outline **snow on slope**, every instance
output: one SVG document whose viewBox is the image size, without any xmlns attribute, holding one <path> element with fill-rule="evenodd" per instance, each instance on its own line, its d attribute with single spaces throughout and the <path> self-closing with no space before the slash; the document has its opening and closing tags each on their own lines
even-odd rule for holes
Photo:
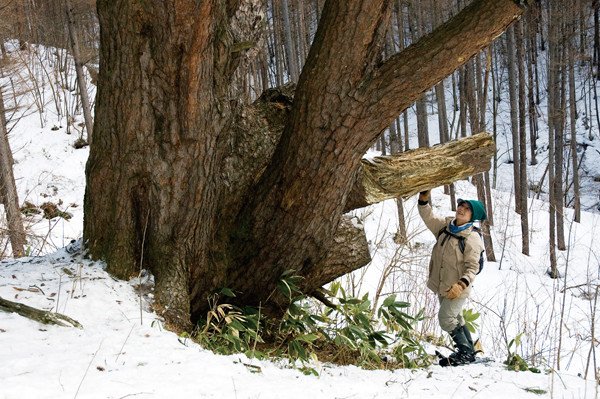
<svg viewBox="0 0 600 399">
<path fill-rule="evenodd" d="M 248 359 L 244 355 L 222 356 L 216 355 L 164 329 L 154 313 L 143 311 L 141 321 L 138 297 L 131 284 L 113 279 L 104 271 L 101 263 L 82 259 L 80 255 L 71 256 L 63 249 L 50 255 L 0 262 L 0 296 L 43 309 L 60 311 L 80 322 L 84 329 L 43 325 L 15 314 L 0 313 L 0 398 L 161 398 L 184 397 L 219 398 L 397 398 L 401 397 L 456 398 L 482 397 L 487 398 L 525 397 L 596 398 L 596 384 L 565 373 L 538 374 L 508 371 L 499 363 L 451 368 L 432 367 L 418 370 L 366 371 L 352 366 L 342 367 L 325 364 L 317 365 L 320 377 L 306 376 L 282 363 Z M 526 390 L 545 390 L 544 394 L 536 395 Z"/>
</svg>

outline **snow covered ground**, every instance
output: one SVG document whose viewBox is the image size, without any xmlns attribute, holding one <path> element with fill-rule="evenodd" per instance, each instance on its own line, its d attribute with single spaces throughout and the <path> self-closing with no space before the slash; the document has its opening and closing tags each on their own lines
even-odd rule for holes
<svg viewBox="0 0 600 399">
<path fill-rule="evenodd" d="M 63 313 L 80 322 L 84 328 L 46 326 L 14 314 L 0 312 L 0 398 L 158 398 L 175 397 L 262 398 L 408 398 L 415 397 L 448 398 L 504 398 L 509 397 L 598 398 L 598 387 L 593 377 L 599 359 L 592 345 L 597 338 L 591 327 L 599 322 L 595 311 L 600 265 L 599 214 L 584 213 L 581 224 L 573 224 L 571 210 L 566 210 L 568 249 L 558 254 L 562 279 L 552 280 L 545 274 L 548 267 L 548 205 L 542 200 L 530 201 L 531 256 L 520 255 L 520 221 L 512 209 L 510 190 L 510 165 L 502 164 L 499 173 L 499 191 L 494 191 L 495 221 L 493 236 L 497 262 L 488 262 L 475 283 L 473 296 L 466 306 L 481 314 L 478 331 L 487 355 L 495 358 L 496 362 L 455 368 L 432 367 L 417 370 L 367 371 L 352 366 L 344 367 L 315 363 L 319 376 L 306 376 L 282 362 L 260 361 L 240 355 L 220 357 L 164 329 L 144 299 L 142 310 L 133 283 L 115 280 L 104 271 L 102 263 L 83 259 L 77 243 L 67 247 L 71 240 L 81 238 L 83 222 L 84 167 L 89 150 L 72 148 L 78 133 L 66 134 L 65 118 L 54 104 L 72 103 L 71 90 L 58 90 L 52 97 L 48 80 L 41 79 L 46 105 L 41 112 L 32 93 L 17 98 L 23 118 L 11 122 L 10 140 L 15 160 L 15 173 L 21 203 L 27 201 L 38 207 L 49 201 L 73 215 L 69 220 L 32 215 L 27 222 L 30 257 L 0 261 L 0 297 L 39 308 Z M 382 296 L 395 293 L 412 304 L 414 312 L 423 307 L 433 318 L 437 301 L 424 287 L 427 256 L 434 239 L 419 220 L 413 198 L 404 203 L 411 246 L 400 247 L 392 241 L 397 229 L 396 207 L 392 200 L 355 212 L 365 223 L 374 262 L 343 282 L 357 293 L 369 292 L 374 300 L 379 289 Z M 510 341 L 520 336 L 520 344 L 510 347 L 545 371 L 541 374 L 507 371 L 502 363 L 506 358 Z M 433 202 L 438 213 L 451 214 L 449 201 L 440 188 L 433 190 Z M 458 197 L 475 198 L 475 188 L 466 182 L 457 183 Z M 592 155 L 600 146 L 597 140 L 589 142 L 587 166 L 600 165 L 600 159 Z M 419 324 L 419 330 L 442 335 L 434 318 Z M 597 186 L 590 186 L 592 179 L 588 177 L 587 203 L 593 204 Z M 539 168 L 531 171 L 532 181 L 539 179 Z M 499 154 L 506 154 L 503 139 L 499 141 Z M 8 78 L 0 78 L 0 84 L 9 85 Z M 379 280 L 384 273 L 388 276 L 381 285 Z M 438 116 L 432 115 L 430 128 Z M 26 69 L 20 69 L 26 79 Z"/>
<path fill-rule="evenodd" d="M 215 355 L 192 342 L 163 329 L 155 314 L 144 310 L 140 313 L 138 297 L 130 283 L 113 279 L 104 271 L 101 263 L 82 259 L 80 254 L 71 255 L 63 249 L 49 255 L 0 262 L 0 296 L 46 310 L 56 310 L 73 318 L 83 324 L 83 329 L 43 325 L 15 314 L 0 313 L 0 398 L 162 398 L 185 397 L 218 398 L 410 398 L 418 397 L 439 398 L 497 398 L 518 397 L 597 398 L 597 386 L 593 379 L 587 380 L 562 372 L 546 374 L 507 371 L 500 362 L 454 368 L 430 367 L 426 369 L 385 371 L 366 371 L 353 366 L 342 367 L 325 364 L 318 365 L 320 376 L 307 376 L 281 363 L 248 359 L 244 355 L 222 356 Z M 533 390 L 544 390 L 543 394 L 534 395 Z"/>
</svg>

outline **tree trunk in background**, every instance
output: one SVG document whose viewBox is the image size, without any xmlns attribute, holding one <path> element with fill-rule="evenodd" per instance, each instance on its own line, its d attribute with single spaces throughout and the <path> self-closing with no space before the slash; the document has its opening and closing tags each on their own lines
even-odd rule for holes
<svg viewBox="0 0 600 399">
<path fill-rule="evenodd" d="M 93 135 L 93 121 L 91 113 L 91 108 L 88 95 L 85 76 L 83 70 L 83 61 L 80 52 L 76 29 L 70 0 L 65 0 L 65 3 L 68 29 L 72 53 L 75 65 L 77 79 L 77 83 L 79 88 L 82 107 L 87 134 L 87 140 L 88 144 L 91 144 Z"/>
<path fill-rule="evenodd" d="M 435 87 L 436 100 L 438 109 L 438 117 L 439 135 L 440 143 L 445 143 L 450 141 L 450 135 L 448 127 L 448 119 L 447 115 L 444 81 L 439 82 Z M 445 194 L 450 194 L 451 208 L 455 206 L 456 199 L 454 193 L 454 188 L 453 184 L 444 186 L 444 190 Z"/>
<path fill-rule="evenodd" d="M 408 242 L 405 216 L 404 215 L 404 207 L 402 198 L 395 198 L 398 218 L 398 229 L 394 239 L 398 243 L 403 245 Z M 401 138 L 399 137 L 400 127 L 399 117 L 397 117 L 389 127 L 390 145 L 390 153 L 393 154 L 401 153 L 403 151 Z M 388 29 L 385 40 L 385 48 L 386 58 L 391 56 L 396 52 L 392 37 L 393 35 L 393 29 L 389 28 Z M 401 41 L 401 45 L 403 48 L 403 42 Z"/>
<path fill-rule="evenodd" d="M 327 1 L 310 51 L 295 90 L 289 86 L 268 92 L 250 107 L 239 104 L 238 68 L 244 68 L 261 26 L 260 7 L 251 0 L 201 2 L 182 0 L 174 3 L 155 0 L 119 4 L 106 0 L 97 0 L 101 29 L 100 68 L 94 137 L 86 170 L 84 239 L 93 258 L 105 258 L 110 272 L 124 279 L 138 274 L 142 266 L 154 273 L 156 302 L 172 325 L 184 329 L 206 314 L 209 296 L 226 287 L 236 292 L 235 304 L 261 305 L 266 312 L 281 312 L 277 286 L 283 272 L 290 269 L 303 278 L 301 287 L 307 294 L 350 270 L 343 267 L 333 274 L 324 266 L 336 243 L 348 197 L 356 181 L 364 154 L 389 125 L 420 96 L 490 43 L 524 11 L 511 0 L 475 0 L 444 25 L 383 63 L 380 56 L 390 11 L 386 1 L 370 0 Z M 293 103 L 277 91 L 294 90 Z"/>
<path fill-rule="evenodd" d="M 398 118 L 389 126 L 389 133 L 390 153 L 393 154 L 402 152 L 402 143 L 401 138 L 399 134 L 399 122 Z"/>
<path fill-rule="evenodd" d="M 400 50 L 406 47 L 406 40 L 404 32 L 405 32 L 404 27 L 402 15 L 402 7 L 400 3 L 401 0 L 398 1 L 397 26 L 403 28 L 398 30 L 399 44 Z M 402 114 L 403 123 L 404 129 L 404 151 L 409 150 L 410 148 L 410 137 L 409 133 L 408 112 L 406 109 Z M 400 133 L 400 128 L 398 130 Z"/>
<path fill-rule="evenodd" d="M 417 128 L 418 134 L 418 143 L 419 147 L 429 147 L 430 145 L 429 138 L 428 119 L 426 99 L 426 95 L 424 94 L 416 101 Z"/>
<path fill-rule="evenodd" d="M 595 68 L 596 79 L 600 80 L 600 19 L 599 15 L 600 5 L 600 0 L 592 0 L 593 17 L 594 31 L 593 56 L 593 64 Z"/>
<path fill-rule="evenodd" d="M 487 131 L 486 117 L 488 96 L 487 95 L 489 88 L 489 78 L 491 71 L 492 58 L 491 55 L 491 45 L 485 53 L 486 55 L 486 67 L 483 82 L 483 89 L 481 93 L 480 105 L 479 109 L 480 113 L 480 131 Z M 489 226 L 494 226 L 493 205 L 492 201 L 490 177 L 489 170 L 483 174 L 485 189 L 485 202 L 488 215 L 487 222 Z"/>
<path fill-rule="evenodd" d="M 497 143 L 498 137 L 498 125 L 497 121 L 498 117 L 498 105 L 499 101 L 498 94 L 501 90 L 500 89 L 500 80 L 497 76 L 498 72 L 497 51 L 493 51 L 494 61 L 492 64 L 491 76 L 492 76 L 492 133 L 494 139 Z M 498 154 L 495 153 L 493 163 L 493 181 L 492 186 L 495 190 L 497 181 L 498 161 Z M 491 46 L 491 49 L 494 49 L 498 44 L 496 43 Z"/>
<path fill-rule="evenodd" d="M 466 137 L 467 135 L 468 108 L 467 87 L 467 72 L 465 66 L 462 69 L 458 71 L 459 77 L 459 93 L 460 113 L 459 117 L 460 131 L 460 137 Z"/>
<path fill-rule="evenodd" d="M 428 123 L 427 100 L 427 93 L 423 92 L 416 102 L 416 109 L 417 129 L 418 143 L 419 147 L 429 147 L 430 145 Z M 420 3 L 416 3 L 414 8 L 413 23 L 409 22 L 409 26 L 415 26 L 411 29 L 412 35 L 412 42 L 414 43 L 422 36 L 422 32 L 424 32 L 422 17 L 420 10 Z"/>
<path fill-rule="evenodd" d="M 439 136 L 440 143 L 444 143 L 450 140 L 449 136 L 448 125 L 448 119 L 447 115 L 444 83 L 443 81 L 436 85 L 435 88 L 436 99 L 438 110 L 438 120 L 439 130 L 440 138 Z"/>
<path fill-rule="evenodd" d="M 555 104 L 555 114 L 556 116 L 554 125 L 555 135 L 555 182 L 554 186 L 555 192 L 555 199 L 557 239 L 557 248 L 560 250 L 566 250 L 566 246 L 564 228 L 564 208 L 563 204 L 564 198 L 563 181 L 564 147 L 564 135 L 566 107 L 566 98 L 565 94 L 566 84 L 565 79 L 566 79 L 564 63 L 565 59 L 564 54 L 564 43 L 561 33 L 556 39 L 556 64 L 557 70 L 554 102 Z M 557 18 L 560 27 L 564 26 L 562 16 Z M 563 32 L 562 28 L 559 32 Z"/>
<path fill-rule="evenodd" d="M 521 212 L 521 198 L 519 150 L 519 119 L 518 108 L 517 85 L 517 74 L 515 54 L 515 49 L 514 26 L 506 32 L 507 40 L 507 64 L 508 74 L 509 94 L 510 108 L 511 126 L 512 148 L 513 174 L 513 181 L 515 196 L 515 211 L 520 214 Z"/>
<path fill-rule="evenodd" d="M 296 15 L 295 19 L 297 23 L 297 30 L 296 35 L 298 39 L 298 47 L 299 69 L 301 69 L 305 61 L 306 57 L 308 53 L 308 46 L 307 39 L 305 31 L 307 28 L 304 16 L 304 0 L 300 0 L 296 2 Z"/>
<path fill-rule="evenodd" d="M 282 86 L 284 83 L 286 74 L 284 64 L 284 56 L 282 48 L 283 44 L 282 45 L 281 33 L 282 29 L 280 26 L 281 16 L 280 7 L 278 6 L 279 2 L 271 0 L 269 3 L 271 6 L 272 18 L 271 18 L 272 38 L 273 53 L 275 56 L 276 78 L 277 86 Z"/>
<path fill-rule="evenodd" d="M 524 65 L 525 61 L 524 52 L 523 25 L 523 19 L 514 25 L 516 53 L 517 57 L 518 87 L 519 128 L 519 158 L 520 162 L 519 169 L 520 175 L 518 180 L 521 194 L 519 199 L 521 212 L 522 253 L 529 256 L 529 242 L 528 211 L 527 200 L 529 192 L 527 178 L 527 162 L 526 158 L 527 154 L 526 137 L 527 137 L 526 124 L 526 114 L 525 81 L 525 74 Z"/>
<path fill-rule="evenodd" d="M 464 68 L 465 72 L 465 96 L 467 100 L 467 105 L 469 116 L 471 133 L 472 135 L 481 129 L 481 120 L 477 105 L 478 101 L 475 86 L 475 80 L 474 60 L 470 60 Z M 489 221 L 481 221 L 481 227 L 483 235 L 483 239 L 488 261 L 495 261 L 495 255 L 491 235 Z M 483 204 L 487 214 L 492 214 L 492 209 L 487 208 L 485 185 L 483 174 L 477 174 L 473 176 L 473 183 L 476 187 L 478 200 Z"/>
<path fill-rule="evenodd" d="M 444 79 L 435 86 L 435 93 L 438 112 L 439 140 L 440 143 L 444 143 L 450 141 L 448 125 L 448 119 L 446 105 L 445 89 L 444 84 Z M 434 9 L 433 15 L 434 21 L 434 26 L 438 26 L 440 19 L 440 10 L 432 3 L 431 5 Z"/>
<path fill-rule="evenodd" d="M 527 62 L 528 86 L 528 114 L 530 138 L 530 161 L 531 165 L 537 165 L 537 161 L 536 157 L 537 147 L 538 125 L 537 120 L 537 111 L 535 105 L 534 89 L 535 85 L 534 76 L 534 67 L 537 71 L 536 60 L 536 27 L 532 20 L 534 19 L 529 12 L 527 18 L 528 33 L 526 42 L 527 44 Z"/>
<path fill-rule="evenodd" d="M 13 171 L 12 153 L 9 145 L 5 114 L 5 110 L 2 91 L 0 86 L 0 193 L 5 209 L 7 219 L 9 239 L 14 257 L 20 257 L 25 255 L 24 247 L 25 243 L 25 232 L 23 226 Z"/>
<path fill-rule="evenodd" d="M 259 65 L 261 78 L 262 88 L 262 92 L 266 91 L 270 86 L 271 88 L 271 83 L 269 77 L 267 55 L 264 47 L 259 50 Z"/>
<path fill-rule="evenodd" d="M 298 58 L 297 56 L 295 42 L 292 37 L 291 26 L 289 17 L 290 13 L 288 5 L 288 0 L 282 0 L 281 4 L 282 6 L 283 25 L 285 41 L 284 47 L 286 54 L 287 64 L 291 82 L 297 83 L 299 74 L 299 69 Z"/>
<path fill-rule="evenodd" d="M 556 45 L 558 33 L 558 28 L 553 20 L 549 25 L 549 31 L 548 35 L 549 41 L 548 74 L 548 141 L 549 145 L 548 152 L 548 174 L 549 178 L 548 182 L 549 198 L 549 238 L 550 266 L 549 275 L 553 278 L 560 278 L 557 266 L 556 251 L 556 213 L 555 180 L 555 131 L 556 115 L 557 111 L 555 98 L 557 93 L 556 87 L 558 86 L 557 77 L 558 73 L 557 68 L 557 52 Z M 553 8 L 555 9 L 555 0 L 551 0 L 550 4 L 551 16 Z"/>
<path fill-rule="evenodd" d="M 577 136 L 576 127 L 578 116 L 576 100 L 575 61 L 575 37 L 576 31 L 575 23 L 578 10 L 576 6 L 577 2 L 573 0 L 573 13 L 571 19 L 569 20 L 570 32 L 569 44 L 565 47 L 568 54 L 569 99 L 569 104 L 571 136 L 570 143 L 572 166 L 573 205 L 574 209 L 574 221 L 580 224 L 581 216 L 580 189 L 578 155 Z"/>
</svg>

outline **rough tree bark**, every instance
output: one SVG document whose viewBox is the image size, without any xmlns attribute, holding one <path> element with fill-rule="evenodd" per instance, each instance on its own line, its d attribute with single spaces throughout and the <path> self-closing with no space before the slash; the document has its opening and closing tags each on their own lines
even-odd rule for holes
<svg viewBox="0 0 600 399">
<path fill-rule="evenodd" d="M 476 0 L 438 29 L 383 63 L 379 62 L 390 9 L 387 0 L 326 1 L 319 26 L 291 103 L 270 101 L 271 106 L 290 111 L 289 117 L 279 119 L 276 111 L 260 130 L 239 129 L 252 108 L 243 108 L 236 99 L 237 84 L 233 72 L 244 65 L 245 55 L 254 51 L 261 14 L 258 0 L 146 2 L 116 4 L 107 0 L 97 1 L 101 27 L 100 68 L 94 137 L 87 166 L 84 236 L 92 257 L 105 259 L 111 272 L 123 278 L 137 273 L 140 267 L 147 267 L 155 274 L 157 302 L 164 307 L 166 317 L 176 327 L 186 328 L 207 309 L 207 296 L 224 286 L 234 290 L 240 303 L 265 304 L 283 271 L 290 269 L 304 277 L 303 288 L 309 293 L 337 276 L 325 273 L 323 266 L 339 227 L 364 154 L 385 128 L 426 90 L 441 80 L 496 38 L 525 11 L 512 0 Z M 284 127 L 280 139 L 270 133 L 273 122 Z"/>
</svg>

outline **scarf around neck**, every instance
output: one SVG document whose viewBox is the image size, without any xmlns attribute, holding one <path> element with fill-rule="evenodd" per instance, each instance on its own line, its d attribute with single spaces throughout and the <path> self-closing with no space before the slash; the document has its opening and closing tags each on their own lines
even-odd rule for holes
<svg viewBox="0 0 600 399">
<path fill-rule="evenodd" d="M 473 224 L 472 222 L 464 224 L 465 225 L 460 226 L 456 226 L 455 224 L 455 220 L 453 220 L 449 225 L 449 229 L 451 233 L 455 234 L 468 228 L 472 226 Z"/>
</svg>

